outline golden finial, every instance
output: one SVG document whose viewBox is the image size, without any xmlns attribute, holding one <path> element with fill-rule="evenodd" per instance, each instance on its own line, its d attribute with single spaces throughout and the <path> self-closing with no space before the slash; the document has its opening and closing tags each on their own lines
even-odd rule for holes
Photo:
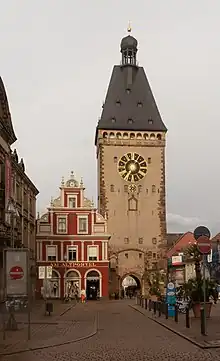
<svg viewBox="0 0 220 361">
<path fill-rule="evenodd" d="M 131 24 L 130 20 L 128 26 L 127 31 L 130 33 L 132 31 Z"/>
<path fill-rule="evenodd" d="M 54 200 L 52 196 L 51 195 L 51 200 L 50 205 L 53 206 L 54 204 Z"/>
<path fill-rule="evenodd" d="M 83 180 L 83 178 L 81 176 L 80 187 L 83 188 L 84 187 Z"/>
</svg>

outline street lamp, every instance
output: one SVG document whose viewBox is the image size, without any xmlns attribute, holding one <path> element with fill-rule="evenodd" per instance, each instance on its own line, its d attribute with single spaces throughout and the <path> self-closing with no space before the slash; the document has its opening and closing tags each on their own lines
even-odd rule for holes
<svg viewBox="0 0 220 361">
<path fill-rule="evenodd" d="M 11 227 L 11 247 L 14 248 L 14 233 L 15 223 L 15 219 L 19 217 L 19 213 L 12 200 L 9 200 L 7 208 L 7 213 L 9 216 L 9 223 Z"/>
<path fill-rule="evenodd" d="M 64 299 L 67 298 L 67 286 L 66 277 L 66 273 L 67 269 L 66 264 L 68 258 L 66 252 L 64 255 L 65 268 L 64 275 Z"/>
</svg>

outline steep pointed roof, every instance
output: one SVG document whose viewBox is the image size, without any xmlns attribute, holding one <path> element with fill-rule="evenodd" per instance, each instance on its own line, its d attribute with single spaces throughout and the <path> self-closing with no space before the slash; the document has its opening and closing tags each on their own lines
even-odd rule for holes
<svg viewBox="0 0 220 361">
<path fill-rule="evenodd" d="M 0 131 L 2 136 L 10 145 L 14 143 L 17 139 L 13 128 L 9 106 L 5 89 L 4 84 L 1 77 L 0 78 Z"/>
<path fill-rule="evenodd" d="M 137 46 L 137 40 L 129 35 L 122 39 L 121 45 L 122 61 L 122 65 L 118 65 L 114 66 L 101 116 L 96 129 L 111 130 L 118 130 L 151 131 L 162 131 L 166 132 L 167 128 L 163 122 L 155 100 L 148 80 L 143 67 L 139 67 L 136 60 Z"/>
<path fill-rule="evenodd" d="M 100 129 L 148 131 L 166 131 L 167 129 L 162 120 L 143 67 L 125 66 L 114 66 L 103 109 L 97 128 Z"/>
</svg>

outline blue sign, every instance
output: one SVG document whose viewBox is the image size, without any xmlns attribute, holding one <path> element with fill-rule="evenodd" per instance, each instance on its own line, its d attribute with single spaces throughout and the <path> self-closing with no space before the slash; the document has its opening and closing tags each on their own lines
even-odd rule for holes
<svg viewBox="0 0 220 361">
<path fill-rule="evenodd" d="M 175 316 L 175 312 L 176 296 L 176 291 L 175 286 L 173 282 L 169 282 L 167 285 L 166 294 L 166 302 L 168 305 L 168 316 L 173 317 Z"/>
</svg>

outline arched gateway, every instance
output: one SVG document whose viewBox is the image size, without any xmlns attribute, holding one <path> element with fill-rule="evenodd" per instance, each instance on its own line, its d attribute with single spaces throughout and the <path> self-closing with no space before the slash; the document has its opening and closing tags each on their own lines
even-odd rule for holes
<svg viewBox="0 0 220 361">
<path fill-rule="evenodd" d="M 120 296 L 128 297 L 132 298 L 133 297 L 138 293 L 142 294 L 142 288 L 141 277 L 133 274 L 126 274 L 121 278 L 120 291 Z"/>
</svg>

